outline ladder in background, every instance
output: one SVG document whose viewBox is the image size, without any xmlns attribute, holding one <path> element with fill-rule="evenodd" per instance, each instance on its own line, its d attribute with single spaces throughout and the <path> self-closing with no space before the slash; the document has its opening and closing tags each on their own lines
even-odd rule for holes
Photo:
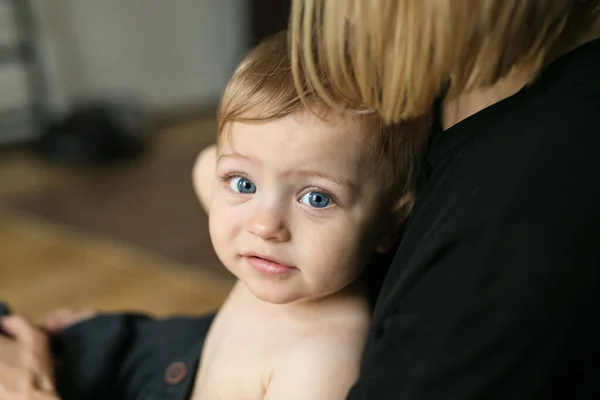
<svg viewBox="0 0 600 400">
<path fill-rule="evenodd" d="M 0 42 L 0 69 L 10 66 L 17 66 L 22 72 L 24 79 L 23 85 L 26 93 L 27 104 L 0 108 L 0 146 L 28 143 L 37 137 L 48 123 L 47 85 L 39 50 L 39 39 L 36 20 L 30 0 L 0 0 L 0 4 L 4 13 L 3 17 L 12 20 L 12 26 L 15 31 L 10 35 L 14 38 L 11 43 Z M 0 84 L 0 97 L 13 95 L 3 90 Z M 9 103 L 11 99 L 3 98 L 2 104 Z"/>
</svg>

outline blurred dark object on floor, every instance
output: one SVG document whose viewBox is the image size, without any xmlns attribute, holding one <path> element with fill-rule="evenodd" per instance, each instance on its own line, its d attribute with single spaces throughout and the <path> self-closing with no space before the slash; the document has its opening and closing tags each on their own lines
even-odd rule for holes
<svg viewBox="0 0 600 400">
<path fill-rule="evenodd" d="M 274 34 L 287 29 L 288 25 L 289 16 L 291 9 L 291 0 L 253 0 L 251 4 L 251 37 L 250 46 L 254 46 L 264 39 Z"/>
<path fill-rule="evenodd" d="M 35 145 L 37 150 L 45 157 L 51 160 L 67 164 L 104 164 L 128 159 L 140 155 L 146 148 L 151 138 L 151 131 L 148 115 L 141 103 L 123 100 L 89 100 L 79 104 L 64 118 L 51 124 L 43 133 Z"/>
</svg>

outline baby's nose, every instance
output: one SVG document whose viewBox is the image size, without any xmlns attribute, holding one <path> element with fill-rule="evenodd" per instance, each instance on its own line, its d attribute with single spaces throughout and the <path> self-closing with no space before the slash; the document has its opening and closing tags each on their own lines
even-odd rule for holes
<svg viewBox="0 0 600 400">
<path fill-rule="evenodd" d="M 280 213 L 270 209 L 256 209 L 248 222 L 247 231 L 264 240 L 284 242 L 289 240 L 291 236 L 283 217 Z"/>
</svg>

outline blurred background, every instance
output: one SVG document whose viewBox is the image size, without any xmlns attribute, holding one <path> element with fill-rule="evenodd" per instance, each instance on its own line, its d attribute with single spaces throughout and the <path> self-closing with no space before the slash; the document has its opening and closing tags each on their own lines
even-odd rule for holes
<svg viewBox="0 0 600 400">
<path fill-rule="evenodd" d="M 197 153 L 216 139 L 215 107 L 225 84 L 243 55 L 259 40 L 286 27 L 290 1 L 276 0 L 0 0 L 0 301 L 6 302 L 14 313 L 24 314 L 37 322 L 47 311 L 60 306 L 93 307 L 103 311 L 126 310 L 147 312 L 159 316 L 174 314 L 200 314 L 219 307 L 234 280 L 218 262 L 209 241 L 206 216 L 195 199 L 190 179 L 192 166 Z"/>
</svg>

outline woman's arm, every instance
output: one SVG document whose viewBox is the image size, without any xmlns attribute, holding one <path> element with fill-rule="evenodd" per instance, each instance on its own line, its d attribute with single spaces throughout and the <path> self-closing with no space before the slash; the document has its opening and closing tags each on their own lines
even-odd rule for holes
<svg viewBox="0 0 600 400">
<path fill-rule="evenodd" d="M 211 145 L 205 149 L 197 156 L 194 167 L 193 166 L 192 178 L 194 189 L 199 200 L 205 211 L 208 213 L 213 190 L 213 183 L 216 166 L 217 150 L 216 145 Z"/>
</svg>

